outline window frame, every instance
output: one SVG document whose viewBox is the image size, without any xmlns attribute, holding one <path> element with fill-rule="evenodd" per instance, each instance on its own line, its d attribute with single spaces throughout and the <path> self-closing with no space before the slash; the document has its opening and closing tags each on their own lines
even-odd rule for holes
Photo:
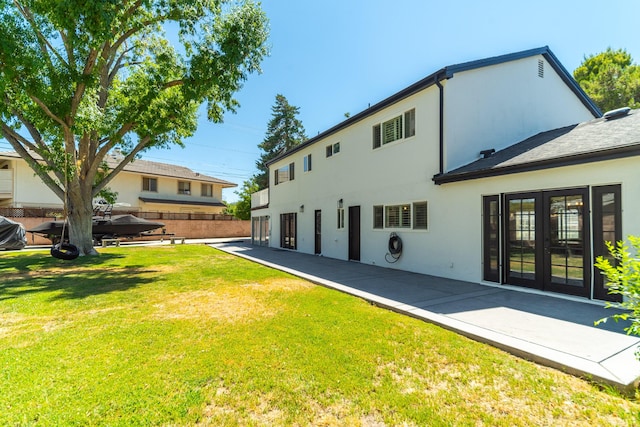
<svg viewBox="0 0 640 427">
<path fill-rule="evenodd" d="M 213 184 L 209 183 L 201 183 L 201 193 L 200 191 L 201 197 L 213 197 Z M 206 188 L 210 191 L 205 191 L 205 189 Z"/>
<path fill-rule="evenodd" d="M 295 162 L 293 162 L 274 170 L 274 185 L 278 185 L 295 179 Z"/>
<path fill-rule="evenodd" d="M 406 140 L 415 136 L 416 132 L 416 115 L 414 107 L 387 119 L 383 121 L 376 123 L 372 126 L 372 149 L 374 150 L 390 144 Z"/>
<path fill-rule="evenodd" d="M 143 176 L 142 179 L 142 191 L 153 192 L 157 193 L 158 191 L 158 179 L 154 177 L 147 177 Z M 151 185 L 152 182 L 155 185 Z"/>
<path fill-rule="evenodd" d="M 177 184 L 178 186 L 177 190 L 177 194 L 186 195 L 191 195 L 191 182 L 189 181 L 179 180 Z"/>
<path fill-rule="evenodd" d="M 325 147 L 326 157 L 327 158 L 329 158 L 340 153 L 341 151 L 341 145 L 340 141 L 339 141 Z"/>
<path fill-rule="evenodd" d="M 406 203 L 382 204 L 373 205 L 372 210 L 372 228 L 375 230 L 410 230 L 420 232 L 424 232 L 429 230 L 429 204 L 427 200 L 420 200 Z M 417 215 L 419 215 L 421 211 L 424 218 L 420 219 Z"/>
<path fill-rule="evenodd" d="M 310 153 L 303 157 L 303 170 L 304 172 L 308 172 L 312 171 L 312 154 Z"/>
</svg>

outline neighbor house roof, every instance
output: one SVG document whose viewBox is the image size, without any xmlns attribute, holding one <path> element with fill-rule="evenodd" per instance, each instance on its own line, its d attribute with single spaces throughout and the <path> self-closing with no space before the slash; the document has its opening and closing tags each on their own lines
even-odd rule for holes
<svg viewBox="0 0 640 427">
<path fill-rule="evenodd" d="M 220 185 L 224 188 L 236 187 L 237 184 L 195 172 L 188 168 L 181 166 L 138 159 L 124 166 L 123 172 L 136 173 L 142 175 L 160 176 L 195 181 L 212 183 Z M 121 158 L 109 156 L 106 159 L 108 166 L 114 168 Z M 20 158 L 19 154 L 15 152 L 0 152 L 0 157 Z M 39 156 L 34 155 L 34 158 L 39 159 Z"/>
<path fill-rule="evenodd" d="M 436 184 L 440 184 L 556 167 L 593 162 L 617 158 L 640 155 L 640 110 L 632 110 L 628 113 L 610 119 L 600 118 L 581 123 L 540 133 L 486 157 L 441 175 L 436 175 L 433 179 Z"/>
<path fill-rule="evenodd" d="M 446 66 L 404 89 L 340 123 L 269 161 L 267 165 L 274 163 L 314 143 L 354 124 L 382 110 L 387 107 L 434 85 L 443 80 L 453 78 L 456 73 L 467 71 L 517 60 L 538 55 L 542 55 L 565 83 L 587 109 L 591 112 L 594 117 L 600 117 L 602 113 L 551 51 L 548 46 L 467 62 Z"/>
</svg>

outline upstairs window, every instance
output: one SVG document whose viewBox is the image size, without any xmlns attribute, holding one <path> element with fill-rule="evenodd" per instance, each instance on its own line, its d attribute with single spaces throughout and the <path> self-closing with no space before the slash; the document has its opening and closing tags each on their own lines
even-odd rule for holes
<svg viewBox="0 0 640 427">
<path fill-rule="evenodd" d="M 211 184 L 206 184 L 202 183 L 201 186 L 201 196 L 204 197 L 213 197 L 213 185 Z"/>
<path fill-rule="evenodd" d="M 335 143 L 326 147 L 326 156 L 327 158 L 339 153 L 340 151 L 340 142 L 336 142 L 338 143 Z"/>
<path fill-rule="evenodd" d="M 158 191 L 157 180 L 156 178 L 143 177 L 142 189 L 143 191 L 156 192 Z"/>
<path fill-rule="evenodd" d="M 312 170 L 312 158 L 311 154 L 308 154 L 308 155 L 304 157 L 304 171 L 307 172 Z"/>
<path fill-rule="evenodd" d="M 290 164 L 280 168 L 274 171 L 274 184 L 277 185 L 289 181 L 294 180 L 295 176 L 294 169 L 295 163 L 290 163 Z"/>
<path fill-rule="evenodd" d="M 372 129 L 372 143 L 373 149 L 379 148 L 383 145 L 399 140 L 411 137 L 415 135 L 416 118 L 415 117 L 415 109 L 411 109 L 402 114 L 395 117 L 380 124 L 374 125 Z"/>
<path fill-rule="evenodd" d="M 190 182 L 186 181 L 178 181 L 178 194 L 182 194 L 189 195 L 191 194 L 191 187 Z"/>
</svg>

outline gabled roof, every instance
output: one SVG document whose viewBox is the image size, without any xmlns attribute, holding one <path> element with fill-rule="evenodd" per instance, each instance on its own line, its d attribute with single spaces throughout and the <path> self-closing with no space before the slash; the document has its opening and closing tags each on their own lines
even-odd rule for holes
<svg viewBox="0 0 640 427">
<path fill-rule="evenodd" d="M 612 119 L 600 118 L 578 124 L 543 132 L 495 153 L 489 157 L 480 159 L 444 174 L 433 177 L 435 184 L 440 184 L 522 172 L 633 156 L 640 156 L 640 110 L 631 110 L 628 114 Z"/>
<path fill-rule="evenodd" d="M 237 184 L 195 172 L 188 168 L 181 166 L 138 159 L 133 162 L 128 164 L 124 167 L 123 172 L 136 173 L 141 175 L 160 176 L 195 181 L 212 183 L 220 185 L 224 188 L 236 187 Z M 15 152 L 0 152 L 0 157 L 20 158 L 19 154 Z M 114 168 L 119 161 L 119 159 L 108 156 L 106 160 L 109 167 Z M 39 156 L 34 156 L 34 158 L 39 159 Z"/>
<path fill-rule="evenodd" d="M 296 147 L 278 156 L 267 163 L 269 165 L 282 159 L 314 143 L 354 124 L 404 99 L 430 87 L 443 80 L 452 78 L 458 73 L 517 60 L 538 55 L 542 55 L 563 81 L 594 117 L 600 117 L 602 113 L 551 51 L 547 45 L 543 47 L 457 64 L 446 66 L 404 89 L 329 129 L 308 140 Z"/>
</svg>

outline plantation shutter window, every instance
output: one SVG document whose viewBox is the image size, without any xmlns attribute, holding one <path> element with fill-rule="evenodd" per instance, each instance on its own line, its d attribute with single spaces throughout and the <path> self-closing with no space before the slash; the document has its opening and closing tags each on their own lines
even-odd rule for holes
<svg viewBox="0 0 640 427">
<path fill-rule="evenodd" d="M 386 144 L 402 138 L 402 115 L 383 123 L 383 144 Z"/>
<path fill-rule="evenodd" d="M 384 227 L 383 216 L 383 205 L 373 206 L 373 228 L 376 229 L 381 229 Z"/>
<path fill-rule="evenodd" d="M 426 230 L 427 228 L 427 201 L 423 202 L 417 202 L 413 203 L 413 229 Z"/>
</svg>

